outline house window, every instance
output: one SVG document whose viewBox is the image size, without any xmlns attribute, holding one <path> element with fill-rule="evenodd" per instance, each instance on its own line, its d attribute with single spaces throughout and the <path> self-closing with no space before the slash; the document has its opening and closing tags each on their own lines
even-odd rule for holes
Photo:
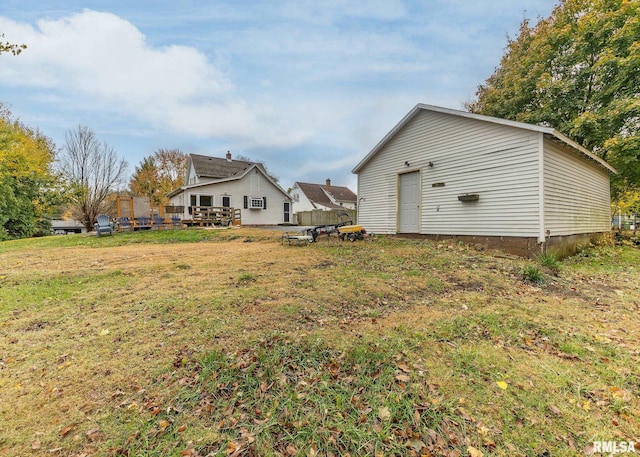
<svg viewBox="0 0 640 457">
<path fill-rule="evenodd" d="M 199 195 L 199 206 L 213 206 L 213 196 L 211 195 Z"/>
<path fill-rule="evenodd" d="M 228 208 L 231 206 L 230 201 L 230 196 L 223 196 L 222 199 L 222 206 L 226 208 Z"/>
<path fill-rule="evenodd" d="M 190 194 L 189 197 L 190 206 L 189 209 L 189 214 L 192 214 L 192 207 L 197 206 L 213 206 L 213 195 Z"/>
<path fill-rule="evenodd" d="M 257 198 L 251 197 L 249 200 L 249 208 L 252 209 L 263 209 L 264 207 L 264 202 L 263 198 Z"/>
</svg>

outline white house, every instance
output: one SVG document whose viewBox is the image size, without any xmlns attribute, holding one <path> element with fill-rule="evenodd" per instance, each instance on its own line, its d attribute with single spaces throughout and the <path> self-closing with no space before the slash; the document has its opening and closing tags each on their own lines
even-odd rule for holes
<svg viewBox="0 0 640 457">
<path fill-rule="evenodd" d="M 290 191 L 293 202 L 293 209 L 294 213 L 303 211 L 343 209 L 356 209 L 357 199 L 356 194 L 346 187 L 332 185 L 330 179 L 327 179 L 325 185 L 299 182 L 295 182 Z"/>
<path fill-rule="evenodd" d="M 268 174 L 262 164 L 233 159 L 228 151 L 225 158 L 219 158 L 193 154 L 189 155 L 185 180 L 185 185 L 172 191 L 168 195 L 170 205 L 181 209 L 180 213 L 184 221 L 192 218 L 192 207 L 201 207 L 240 208 L 242 225 L 274 225 L 291 222 L 291 197 Z"/>
<path fill-rule="evenodd" d="M 604 161 L 552 128 L 506 120 L 440 107 L 418 104 L 374 147 L 352 171 L 358 175 L 358 222 L 374 233 L 389 234 L 420 234 L 435 238 L 452 237 L 475 243 L 498 246 L 515 253 L 531 255 L 548 246 L 563 254 L 570 248 L 589 241 L 593 234 L 610 233 L 610 174 L 616 171 Z"/>
</svg>

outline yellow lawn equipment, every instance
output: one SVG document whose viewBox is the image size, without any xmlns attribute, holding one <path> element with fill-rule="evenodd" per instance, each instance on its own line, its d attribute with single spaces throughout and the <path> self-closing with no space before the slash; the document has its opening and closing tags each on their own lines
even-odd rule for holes
<svg viewBox="0 0 640 457">
<path fill-rule="evenodd" d="M 354 241 L 363 239 L 366 235 L 366 231 L 362 225 L 356 225 L 347 225 L 338 227 L 339 237 L 340 241 L 348 240 L 353 242 Z"/>
</svg>

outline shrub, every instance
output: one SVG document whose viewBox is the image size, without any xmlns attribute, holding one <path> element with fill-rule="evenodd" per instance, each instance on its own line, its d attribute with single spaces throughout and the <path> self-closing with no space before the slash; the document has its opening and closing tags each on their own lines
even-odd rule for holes
<svg viewBox="0 0 640 457">
<path fill-rule="evenodd" d="M 538 267 L 534 265 L 526 265 L 522 270 L 522 274 L 523 280 L 535 284 L 539 284 L 544 282 L 544 277 L 542 273 Z"/>
<path fill-rule="evenodd" d="M 555 273 L 559 272 L 560 268 L 560 263 L 555 255 L 550 253 L 545 253 L 540 254 L 537 258 L 538 262 L 543 266 L 551 270 Z"/>
</svg>

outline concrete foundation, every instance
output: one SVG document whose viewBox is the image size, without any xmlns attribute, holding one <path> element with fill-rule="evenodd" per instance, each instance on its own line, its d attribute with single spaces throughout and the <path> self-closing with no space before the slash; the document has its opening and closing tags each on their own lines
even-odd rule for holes
<svg viewBox="0 0 640 457">
<path fill-rule="evenodd" d="M 548 238 L 545 244 L 545 249 L 547 253 L 553 254 L 559 259 L 574 255 L 581 250 L 587 247 L 591 244 L 600 244 L 610 242 L 612 239 L 612 232 L 602 232 L 600 233 L 594 233 L 578 234 L 553 237 Z"/>
<path fill-rule="evenodd" d="M 402 237 L 438 240 L 456 240 L 474 246 L 478 249 L 499 249 L 505 252 L 519 256 L 532 258 L 543 252 L 547 252 L 553 254 L 560 259 L 574 254 L 592 243 L 601 243 L 611 239 L 611 232 L 603 232 L 551 237 L 547 238 L 546 243 L 539 243 L 536 237 L 489 236 L 447 235 L 400 234 L 396 235 Z"/>
</svg>

